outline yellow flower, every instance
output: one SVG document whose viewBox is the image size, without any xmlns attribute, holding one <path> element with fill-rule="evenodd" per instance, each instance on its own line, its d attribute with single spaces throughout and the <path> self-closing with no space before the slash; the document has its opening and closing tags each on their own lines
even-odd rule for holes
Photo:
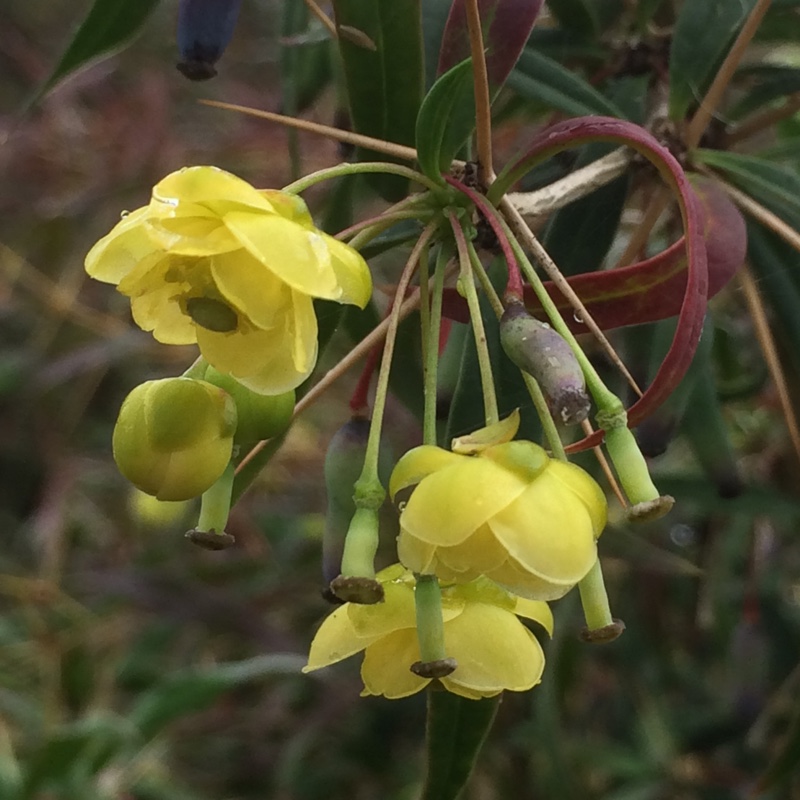
<svg viewBox="0 0 800 800">
<path fill-rule="evenodd" d="M 117 285 L 118 291 L 130 298 L 134 321 L 159 341 L 170 344 L 198 344 L 205 359 L 220 371 L 232 375 L 251 390 L 265 394 L 278 394 L 295 388 L 311 373 L 317 358 L 317 326 L 312 297 L 365 306 L 371 295 L 371 277 L 364 259 L 353 249 L 315 228 L 303 200 L 276 190 L 259 191 L 237 177 L 214 167 L 192 167 L 170 174 L 154 187 L 150 204 L 127 215 L 88 254 L 85 267 L 90 276 Z"/>
<path fill-rule="evenodd" d="M 562 596 L 587 573 L 597 559 L 596 540 L 606 524 L 607 506 L 603 491 L 588 474 L 575 465 L 550 459 L 542 448 L 530 441 L 510 441 L 518 427 L 516 416 L 495 427 L 503 430 L 484 429 L 463 440 L 454 440 L 454 453 L 428 444 L 405 453 L 396 466 L 390 480 L 390 495 L 398 501 L 397 494 L 413 488 L 407 503 L 401 505 L 398 551 L 401 563 L 417 573 L 435 574 L 444 581 L 467 582 L 483 574 L 516 595 L 548 601 Z"/>
<path fill-rule="evenodd" d="M 553 616 L 546 603 L 513 597 L 484 578 L 471 584 L 442 587 L 445 651 L 458 662 L 455 671 L 440 681 L 448 691 L 472 699 L 497 695 L 504 690 L 524 691 L 539 683 L 544 667 L 544 654 L 537 640 L 517 617 L 521 616 L 536 621 L 552 634 Z M 420 660 L 416 628 L 413 576 L 398 563 L 379 573 L 377 577 L 385 591 L 385 602 L 369 606 L 349 603 L 339 607 L 324 621 L 313 640 L 305 672 L 317 670 L 365 650 L 361 673 L 365 688 L 361 695 L 382 695 L 390 699 L 406 697 L 423 689 L 431 681 L 410 671 L 411 665 Z"/>
</svg>

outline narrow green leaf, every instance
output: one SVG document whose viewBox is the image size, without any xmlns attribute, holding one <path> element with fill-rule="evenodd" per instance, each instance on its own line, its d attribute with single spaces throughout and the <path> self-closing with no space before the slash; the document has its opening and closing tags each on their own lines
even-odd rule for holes
<svg viewBox="0 0 800 800">
<path fill-rule="evenodd" d="M 339 32 L 339 47 L 342 58 L 349 102 L 354 128 L 358 133 L 409 146 L 414 146 L 416 120 L 422 98 L 424 77 L 420 0 L 334 0 L 335 16 Z M 369 183 L 387 199 L 396 200 L 407 194 L 408 181 L 396 176 L 377 175 L 368 177 Z M 363 149 L 359 154 L 360 160 L 392 160 L 381 154 Z"/>
<path fill-rule="evenodd" d="M 595 4 L 592 0 L 548 0 L 548 7 L 551 12 L 558 22 L 560 27 L 584 35 L 591 35 L 597 32 L 598 22 Z"/>
<path fill-rule="evenodd" d="M 508 85 L 525 98 L 537 100 L 552 108 L 577 116 L 595 114 L 601 114 L 624 118 L 624 113 L 614 104 L 582 78 L 556 61 L 536 51 L 529 46 L 523 52 L 514 70 L 508 80 Z"/>
<path fill-rule="evenodd" d="M 669 112 L 672 119 L 678 120 L 683 119 L 692 103 L 700 100 L 715 74 L 720 62 L 737 32 L 755 5 L 756 0 L 705 0 L 701 2 L 685 2 L 682 6 L 674 29 L 670 59 L 670 89 Z"/>
<path fill-rule="evenodd" d="M 239 662 L 233 662 L 202 669 L 189 669 L 170 675 L 161 683 L 141 696 L 128 717 L 146 739 L 150 739 L 175 719 L 207 708 L 224 692 L 244 682 L 279 675 L 299 674 L 306 658 L 293 654 L 267 654 Z"/>
<path fill-rule="evenodd" d="M 737 71 L 736 76 L 737 86 L 741 80 L 747 85 L 753 87 L 732 108 L 725 110 L 726 118 L 736 120 L 788 95 L 800 91 L 800 68 L 779 65 L 762 64 L 743 68 Z"/>
<path fill-rule="evenodd" d="M 759 157 L 729 152 L 701 149 L 694 152 L 694 158 L 701 163 L 719 169 L 733 183 L 774 212 L 795 228 L 800 228 L 800 177 L 797 173 Z"/>
<path fill-rule="evenodd" d="M 478 755 L 494 720 L 500 701 L 500 697 L 471 700 L 444 691 L 428 690 L 427 752 L 427 774 L 421 800 L 456 800 L 470 776 Z"/>
<path fill-rule="evenodd" d="M 94 4 L 72 39 L 56 67 L 36 94 L 34 102 L 40 98 L 60 81 L 89 62 L 101 56 L 109 55 L 118 50 L 134 38 L 158 4 L 159 0 L 95 0 Z"/>
<path fill-rule="evenodd" d="M 436 81 L 422 103 L 416 125 L 416 145 L 420 169 L 432 179 L 440 181 L 442 173 L 448 170 L 453 159 L 475 127 L 475 111 L 472 66 L 470 58 L 447 72 Z"/>
</svg>

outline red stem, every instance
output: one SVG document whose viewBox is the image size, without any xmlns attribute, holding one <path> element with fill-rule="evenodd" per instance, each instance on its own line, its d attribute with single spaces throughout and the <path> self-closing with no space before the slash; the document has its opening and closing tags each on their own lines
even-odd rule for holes
<svg viewBox="0 0 800 800">
<path fill-rule="evenodd" d="M 500 246 L 507 264 L 508 272 L 508 279 L 505 291 L 505 300 L 513 299 L 523 302 L 523 285 L 522 278 L 517 261 L 504 229 L 497 217 L 497 212 L 480 193 L 475 191 L 451 176 L 443 175 L 445 180 L 464 194 L 474 203 L 493 230 Z"/>
</svg>

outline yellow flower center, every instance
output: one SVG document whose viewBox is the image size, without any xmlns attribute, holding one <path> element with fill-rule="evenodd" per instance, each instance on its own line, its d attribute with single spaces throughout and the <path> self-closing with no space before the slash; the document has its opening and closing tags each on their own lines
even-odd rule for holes
<svg viewBox="0 0 800 800">
<path fill-rule="evenodd" d="M 218 299 L 207 297 L 190 297 L 185 299 L 184 304 L 186 314 L 198 325 L 208 330 L 219 333 L 227 333 L 234 332 L 238 326 L 238 313 L 223 301 Z"/>
</svg>

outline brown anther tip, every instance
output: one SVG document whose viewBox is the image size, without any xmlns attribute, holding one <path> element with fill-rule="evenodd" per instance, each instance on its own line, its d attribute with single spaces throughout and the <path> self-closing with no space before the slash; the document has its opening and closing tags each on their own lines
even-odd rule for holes
<svg viewBox="0 0 800 800">
<path fill-rule="evenodd" d="M 204 549 L 215 551 L 226 549 L 235 544 L 235 539 L 232 535 L 225 532 L 207 531 L 193 529 L 186 532 L 185 537 L 195 545 Z"/>
<path fill-rule="evenodd" d="M 587 626 L 580 632 L 580 639 L 586 643 L 597 644 L 604 644 L 609 643 L 617 639 L 624 631 L 626 626 L 623 621 L 615 618 L 611 624 L 591 630 Z"/>
<path fill-rule="evenodd" d="M 330 587 L 326 587 L 319 592 L 324 600 L 332 605 L 342 605 L 345 601 L 341 600 L 331 589 Z"/>
<path fill-rule="evenodd" d="M 626 511 L 626 516 L 629 522 L 636 523 L 653 521 L 666 515 L 671 510 L 675 503 L 674 497 L 668 495 L 664 495 L 651 500 L 638 503 L 629 507 Z"/>
<path fill-rule="evenodd" d="M 375 604 L 384 601 L 384 590 L 382 585 L 373 578 L 340 575 L 331 582 L 330 589 L 334 595 L 344 602 L 350 602 L 367 605 Z"/>
<path fill-rule="evenodd" d="M 412 664 L 410 670 L 415 674 L 424 678 L 436 679 L 445 677 L 453 673 L 457 667 L 457 661 L 453 658 L 446 658 L 428 662 L 419 661 Z"/>
</svg>

